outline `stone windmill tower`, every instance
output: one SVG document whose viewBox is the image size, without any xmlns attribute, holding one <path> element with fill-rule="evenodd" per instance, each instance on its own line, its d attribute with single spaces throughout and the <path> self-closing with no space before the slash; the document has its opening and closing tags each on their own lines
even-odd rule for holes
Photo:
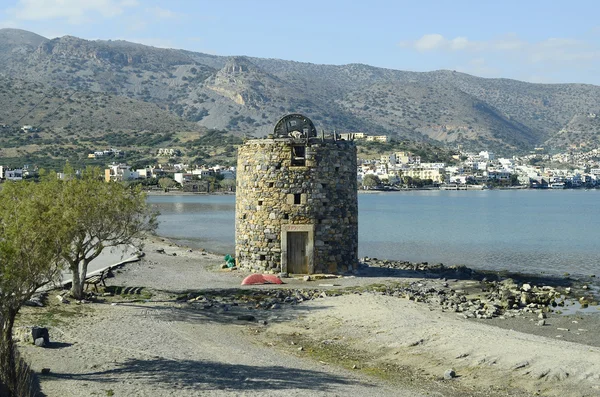
<svg viewBox="0 0 600 397">
<path fill-rule="evenodd" d="M 250 140 L 238 148 L 236 208 L 236 258 L 238 266 L 259 272 L 302 274 L 325 273 L 342 273 L 354 270 L 357 265 L 358 230 L 357 175 L 356 144 L 350 140 L 339 140 L 335 134 L 326 137 L 323 132 L 319 137 L 311 120 L 299 114 L 292 114 L 282 118 L 275 126 L 274 133 L 267 138 Z"/>
</svg>

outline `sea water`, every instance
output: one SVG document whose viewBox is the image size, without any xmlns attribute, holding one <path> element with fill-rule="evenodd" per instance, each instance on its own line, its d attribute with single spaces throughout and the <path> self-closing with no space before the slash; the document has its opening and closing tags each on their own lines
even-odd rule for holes
<svg viewBox="0 0 600 397">
<path fill-rule="evenodd" d="M 473 191 L 437 191 L 432 190 L 367 194 L 359 194 L 359 258 L 364 256 L 418 262 L 424 261 L 454 265 L 463 264 L 473 268 L 555 274 L 571 273 L 588 275 L 600 273 L 600 232 L 600 190 L 495 190 Z M 149 203 L 160 212 L 158 234 L 183 244 L 223 254 L 234 252 L 234 227 L 235 197 L 231 195 L 167 195 L 148 197 Z"/>
</svg>

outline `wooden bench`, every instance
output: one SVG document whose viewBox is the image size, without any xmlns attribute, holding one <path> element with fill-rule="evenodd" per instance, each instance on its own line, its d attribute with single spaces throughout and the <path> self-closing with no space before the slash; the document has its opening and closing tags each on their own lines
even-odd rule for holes
<svg viewBox="0 0 600 397">
<path fill-rule="evenodd" d="M 86 278 L 84 282 L 85 287 L 86 291 L 89 285 L 93 285 L 96 292 L 98 292 L 98 290 L 97 285 L 101 283 L 106 288 L 105 279 L 112 276 L 112 267 L 108 267 L 100 272 L 100 273 L 87 277 Z"/>
</svg>

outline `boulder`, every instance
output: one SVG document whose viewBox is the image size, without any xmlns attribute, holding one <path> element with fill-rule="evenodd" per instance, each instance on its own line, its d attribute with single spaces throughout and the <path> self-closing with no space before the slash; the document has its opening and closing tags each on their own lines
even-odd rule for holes
<svg viewBox="0 0 600 397">
<path fill-rule="evenodd" d="M 38 345 L 37 342 L 38 339 L 43 339 L 44 344 L 47 345 L 50 343 L 48 329 L 44 327 L 33 327 L 31 330 L 32 339 L 33 339 L 35 344 Z"/>
</svg>

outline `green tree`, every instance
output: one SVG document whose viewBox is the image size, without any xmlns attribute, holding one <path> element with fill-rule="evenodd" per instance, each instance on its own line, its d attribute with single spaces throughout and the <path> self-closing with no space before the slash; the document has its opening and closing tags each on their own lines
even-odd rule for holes
<svg viewBox="0 0 600 397">
<path fill-rule="evenodd" d="M 63 260 L 63 255 L 68 247 L 67 229 L 62 222 L 62 210 L 56 203 L 57 184 L 47 183 L 14 182 L 5 184 L 0 194 L 0 377 L 8 387 L 12 394 L 17 394 L 17 379 L 12 331 L 15 318 L 20 308 L 39 288 L 60 277 Z"/>
<path fill-rule="evenodd" d="M 114 182 L 104 182 L 98 179 L 98 169 L 86 169 L 80 178 L 72 177 L 61 183 L 60 201 L 63 211 L 63 221 L 67 228 L 70 245 L 70 249 L 63 252 L 62 256 L 72 274 L 72 296 L 77 299 L 84 299 L 83 287 L 89 263 L 101 254 L 105 248 L 127 245 L 141 246 L 140 239 L 145 233 L 154 231 L 157 225 L 156 214 L 151 211 L 146 201 L 146 197 L 140 186 L 129 188 L 120 183 Z"/>
<path fill-rule="evenodd" d="M 234 191 L 236 186 L 236 180 L 234 179 L 222 179 L 224 180 L 220 181 L 220 186 L 228 191 Z"/>
<path fill-rule="evenodd" d="M 365 174 L 363 178 L 362 183 L 364 187 L 369 188 L 376 188 L 380 186 L 381 184 L 380 178 L 376 175 L 372 174 Z"/>
<path fill-rule="evenodd" d="M 176 186 L 177 182 L 174 180 L 170 178 L 166 177 L 163 177 L 158 180 L 158 185 L 163 189 L 166 191 Z"/>
</svg>

